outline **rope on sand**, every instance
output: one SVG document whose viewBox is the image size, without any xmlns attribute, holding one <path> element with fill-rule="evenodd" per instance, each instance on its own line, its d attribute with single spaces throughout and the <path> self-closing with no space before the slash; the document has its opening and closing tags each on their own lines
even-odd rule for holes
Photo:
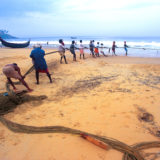
<svg viewBox="0 0 160 160">
<path fill-rule="evenodd" d="M 136 144 L 132 146 L 129 146 L 117 140 L 109 138 L 103 137 L 102 137 L 88 133 L 78 130 L 65 127 L 61 126 L 49 126 L 39 127 L 23 125 L 16 123 L 10 121 L 1 116 L 0 117 L 0 121 L 9 129 L 14 132 L 26 133 L 30 134 L 43 133 L 64 133 L 80 135 L 83 133 L 84 134 L 86 134 L 98 140 L 99 140 L 108 145 L 112 148 L 124 153 L 123 160 L 144 160 L 144 158 L 139 152 L 139 151 L 144 149 L 151 148 L 160 147 L 160 142 L 145 142 Z M 9 93 L 14 94 L 10 88 L 8 83 L 6 83 L 6 88 Z M 19 82 L 14 82 L 17 84 L 19 84 Z"/>
<path fill-rule="evenodd" d="M 124 153 L 123 160 L 144 160 L 144 158 L 140 153 L 139 151 L 145 149 L 151 148 L 160 147 L 160 142 L 145 142 L 136 144 L 132 146 L 129 146 L 124 143 L 114 139 L 106 137 L 104 137 L 88 133 L 83 131 L 65 127 L 63 126 L 47 126 L 41 127 L 29 126 L 20 124 L 10 121 L 6 119 L 2 116 L 0 116 L 0 120 L 2 124 L 3 124 L 10 130 L 14 132 L 25 133 L 29 134 L 48 133 L 61 133 L 72 134 L 77 135 L 86 134 L 96 139 L 101 141 L 106 144 L 110 146 L 111 148 L 121 152 Z"/>
<path fill-rule="evenodd" d="M 6 119 L 2 116 L 0 116 L 0 121 L 9 129 L 14 132 L 26 133 L 30 134 L 45 133 L 63 133 L 80 135 L 83 134 L 81 133 L 86 134 L 98 140 L 99 140 L 108 145 L 112 148 L 124 153 L 123 160 L 144 160 L 144 157 L 138 152 L 144 149 L 159 147 L 160 147 L 160 142 L 144 142 L 136 144 L 132 146 L 129 146 L 117 140 L 111 138 L 98 136 L 93 134 L 88 133 L 83 131 L 78 130 L 69 128 L 62 126 L 47 126 L 41 127 L 29 126 L 16 123 L 13 122 Z M 6 83 L 6 87 L 7 91 L 11 94 L 14 94 L 10 88 L 8 83 Z M 15 82 L 15 84 L 19 84 L 19 82 Z"/>
</svg>

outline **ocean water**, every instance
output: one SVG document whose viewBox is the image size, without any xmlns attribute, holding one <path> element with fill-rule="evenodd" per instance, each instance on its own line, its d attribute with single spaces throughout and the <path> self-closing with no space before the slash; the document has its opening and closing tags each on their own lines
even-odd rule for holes
<svg viewBox="0 0 160 160">
<path fill-rule="evenodd" d="M 34 45 L 38 43 L 41 44 L 44 49 L 49 47 L 57 49 L 59 43 L 58 41 L 59 39 L 63 39 L 66 46 L 67 47 L 69 47 L 71 43 L 72 40 L 75 40 L 77 44 L 78 47 L 79 43 L 79 40 L 83 40 L 83 43 L 87 48 L 89 45 L 90 40 L 95 40 L 95 45 L 99 42 L 104 44 L 104 47 L 111 47 L 114 40 L 115 41 L 118 48 L 116 48 L 116 54 L 119 55 L 125 55 L 125 52 L 123 47 L 124 41 L 126 41 L 128 46 L 129 46 L 128 51 L 128 56 L 137 57 L 160 57 L 160 37 L 116 37 L 96 36 L 73 36 L 75 37 L 68 36 L 64 37 L 60 36 L 55 36 L 57 37 L 38 37 L 26 38 L 10 39 L 5 41 L 17 43 L 22 43 L 28 41 L 30 38 L 31 42 L 29 47 L 32 48 L 33 46 Z M 108 49 L 104 49 L 104 52 L 108 55 L 112 53 L 108 53 Z M 86 52 L 89 53 L 90 51 L 86 49 Z"/>
</svg>

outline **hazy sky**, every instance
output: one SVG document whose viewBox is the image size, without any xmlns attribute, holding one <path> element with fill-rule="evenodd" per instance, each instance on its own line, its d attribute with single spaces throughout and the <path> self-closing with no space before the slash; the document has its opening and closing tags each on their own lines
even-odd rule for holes
<svg viewBox="0 0 160 160">
<path fill-rule="evenodd" d="M 82 35 L 113 36 L 160 36 L 160 0 L 1 0 L 0 5 L 0 29 L 7 29 L 9 33 L 15 36 L 25 37 L 40 36 L 55 36 L 59 35 L 66 36 Z"/>
</svg>

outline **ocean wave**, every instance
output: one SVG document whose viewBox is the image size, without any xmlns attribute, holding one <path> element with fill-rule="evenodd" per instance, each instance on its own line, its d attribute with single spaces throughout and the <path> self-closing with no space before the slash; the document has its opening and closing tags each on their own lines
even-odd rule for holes
<svg viewBox="0 0 160 160">
<path fill-rule="evenodd" d="M 121 40 L 115 38 L 116 43 L 117 47 L 123 47 L 124 43 L 125 40 L 126 40 L 128 46 L 130 47 L 145 48 L 149 48 L 153 49 L 155 48 L 160 49 L 160 39 L 151 40 L 153 39 L 147 40 L 149 39 L 144 39 L 140 40 L 139 38 L 137 39 L 133 38 L 132 40 L 131 37 L 128 41 L 125 39 L 122 39 L 121 37 Z M 32 41 L 30 42 L 31 46 L 38 43 L 42 45 L 42 46 L 57 47 L 59 43 L 58 40 L 62 38 L 63 39 L 65 44 L 68 45 L 70 45 L 73 39 L 72 40 L 69 36 L 68 38 L 64 37 L 65 38 L 59 37 L 52 37 L 54 38 L 48 37 L 49 38 L 45 37 L 46 38 L 35 38 L 29 39 Z M 95 44 L 96 46 L 97 42 L 103 43 L 105 47 L 111 47 L 113 42 L 113 40 L 103 38 L 99 37 L 98 39 L 96 36 L 95 40 L 96 39 L 94 44 Z M 79 41 L 81 39 L 83 40 L 83 44 L 87 46 L 89 45 L 91 39 L 91 37 L 87 38 L 88 37 L 80 37 L 76 39 L 75 40 L 78 46 L 80 44 Z M 27 41 L 28 41 L 28 39 L 20 38 L 18 39 L 14 39 L 8 40 L 9 42 L 18 43 L 23 43 Z M 95 38 L 93 37 L 92 37 L 93 40 Z"/>
</svg>

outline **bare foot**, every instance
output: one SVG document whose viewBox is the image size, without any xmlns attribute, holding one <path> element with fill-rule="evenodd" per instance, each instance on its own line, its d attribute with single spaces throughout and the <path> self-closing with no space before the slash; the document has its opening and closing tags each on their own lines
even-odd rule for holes
<svg viewBox="0 0 160 160">
<path fill-rule="evenodd" d="M 32 89 L 28 89 L 28 92 L 32 92 L 34 90 Z"/>
<path fill-rule="evenodd" d="M 17 90 L 17 88 L 13 88 L 14 92 L 18 91 Z"/>
</svg>

